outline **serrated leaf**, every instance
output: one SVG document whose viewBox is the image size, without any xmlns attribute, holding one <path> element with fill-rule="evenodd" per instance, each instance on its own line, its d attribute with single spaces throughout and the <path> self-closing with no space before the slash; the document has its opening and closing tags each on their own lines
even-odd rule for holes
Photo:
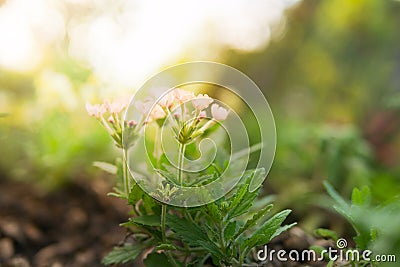
<svg viewBox="0 0 400 267">
<path fill-rule="evenodd" d="M 206 214 L 207 214 L 215 221 L 220 221 L 222 218 L 220 210 L 218 208 L 217 204 L 213 203 L 211 203 L 205 206 L 206 210 Z"/>
<path fill-rule="evenodd" d="M 278 229 L 273 235 L 271 238 L 272 239 L 278 236 L 282 233 L 286 231 L 296 225 L 297 225 L 297 222 L 287 225 L 282 226 L 278 228 Z"/>
<path fill-rule="evenodd" d="M 213 255 L 219 257 L 223 257 L 218 247 L 214 244 L 203 230 L 199 226 L 188 221 L 184 218 L 180 218 L 176 216 L 172 215 L 167 217 L 166 224 L 179 236 L 189 245 L 202 247 Z"/>
<path fill-rule="evenodd" d="M 224 238 L 225 240 L 229 240 L 234 239 L 234 237 L 236 232 L 237 226 L 237 222 L 235 221 L 233 221 L 229 223 L 228 224 L 225 228 L 224 233 Z"/>
<path fill-rule="evenodd" d="M 369 188 L 367 187 L 365 187 L 361 190 L 357 189 L 359 188 L 354 188 L 352 194 L 352 203 L 356 205 L 362 206 L 366 206 L 370 204 L 371 200 L 371 193 Z"/>
<path fill-rule="evenodd" d="M 249 184 L 247 183 L 246 183 L 238 189 L 235 195 L 231 200 L 231 201 L 229 205 L 229 210 L 232 210 L 237 207 L 242 200 L 248 192 L 248 188 Z"/>
<path fill-rule="evenodd" d="M 95 161 L 94 163 L 93 161 L 93 166 L 94 166 L 102 170 L 111 174 L 117 174 L 117 166 L 116 166 L 113 164 L 105 162 Z"/>
<path fill-rule="evenodd" d="M 339 239 L 338 234 L 334 231 L 327 229 L 323 228 L 319 228 L 314 231 L 314 233 L 318 236 L 324 238 L 328 238 L 333 240 L 336 241 Z"/>
<path fill-rule="evenodd" d="M 114 247 L 112 251 L 102 260 L 102 264 L 107 265 L 118 264 L 122 264 L 130 262 L 134 260 L 139 256 L 142 251 L 143 247 L 142 245 L 125 245 L 121 247 Z"/>
<path fill-rule="evenodd" d="M 214 256 L 218 258 L 223 258 L 224 256 L 220 251 L 218 247 L 214 243 L 209 241 L 199 240 L 198 243 L 199 246 L 203 248 L 209 252 Z"/>
<path fill-rule="evenodd" d="M 227 219 L 229 220 L 233 218 L 237 217 L 247 212 L 252 206 L 258 194 L 258 191 L 256 191 L 252 193 L 247 192 L 247 194 L 242 198 L 240 203 L 231 209 L 228 213 L 228 217 Z"/>
<path fill-rule="evenodd" d="M 205 232 L 196 224 L 194 224 L 188 221 L 184 218 L 179 218 L 178 216 L 172 215 L 168 215 L 167 218 L 166 223 L 171 229 L 173 231 L 179 235 L 183 240 L 189 244 L 194 245 L 194 246 L 198 245 L 198 241 L 201 240 L 208 241 L 208 238 Z"/>
<path fill-rule="evenodd" d="M 291 210 L 284 210 L 275 215 L 267 221 L 256 231 L 252 234 L 249 238 L 245 239 L 241 247 L 243 251 L 248 250 L 254 247 L 259 245 L 263 245 L 267 243 L 274 237 L 275 237 L 283 222 L 289 214 L 290 214 Z"/>
<path fill-rule="evenodd" d="M 236 234 L 234 238 L 235 239 L 244 232 L 254 226 L 259 222 L 259 220 L 263 218 L 265 214 L 269 212 L 273 206 L 274 205 L 270 204 L 259 211 L 253 215 L 251 219 L 247 220 L 246 222 L 239 230 Z"/>
<path fill-rule="evenodd" d="M 161 262 L 163 267 L 173 267 L 175 266 L 171 263 L 169 261 L 168 257 L 163 253 L 152 253 L 148 255 L 144 261 L 143 261 L 146 267 L 159 267 L 161 266 Z"/>
</svg>

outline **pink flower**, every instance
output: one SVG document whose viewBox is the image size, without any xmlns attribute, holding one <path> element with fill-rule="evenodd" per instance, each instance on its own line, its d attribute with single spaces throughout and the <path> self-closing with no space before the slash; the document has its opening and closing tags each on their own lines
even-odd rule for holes
<svg viewBox="0 0 400 267">
<path fill-rule="evenodd" d="M 214 119 L 220 121 L 225 120 L 227 118 L 229 111 L 226 109 L 216 104 L 213 104 L 211 107 L 211 113 Z"/>
<path fill-rule="evenodd" d="M 193 99 L 195 96 L 193 92 L 188 91 L 181 89 L 175 89 L 173 92 L 175 100 L 180 103 L 184 103 Z"/>
<path fill-rule="evenodd" d="M 207 117 L 206 111 L 201 111 L 199 114 L 198 118 L 201 119 L 203 119 Z"/>
<path fill-rule="evenodd" d="M 118 98 L 120 99 L 115 99 L 111 104 L 109 100 L 104 101 L 104 104 L 108 112 L 112 113 L 113 114 L 117 114 L 121 112 L 128 107 L 129 103 L 129 99 L 127 98 Z"/>
<path fill-rule="evenodd" d="M 162 97 L 157 103 L 163 107 L 170 108 L 173 106 L 175 100 L 175 96 L 173 91 L 172 91 Z"/>
<path fill-rule="evenodd" d="M 156 104 L 151 111 L 150 115 L 151 119 L 156 120 L 164 118 L 166 115 L 166 114 L 162 107 L 158 104 Z"/>
<path fill-rule="evenodd" d="M 135 106 L 136 108 L 141 114 L 146 115 L 148 114 L 150 110 L 153 105 L 152 101 L 148 99 L 144 101 L 136 101 Z"/>
<path fill-rule="evenodd" d="M 86 109 L 89 115 L 94 117 L 99 118 L 104 115 L 105 111 L 106 113 L 106 108 L 103 104 L 99 104 L 91 105 L 91 104 L 87 102 L 86 105 Z"/>
<path fill-rule="evenodd" d="M 137 101 L 135 104 L 136 107 L 139 112 L 145 116 L 149 115 L 151 119 L 155 120 L 164 118 L 166 115 L 166 114 L 163 108 L 159 104 L 155 104 L 155 106 L 153 101 L 149 99 L 148 99 L 144 101 Z"/>
<path fill-rule="evenodd" d="M 193 99 L 192 100 L 193 107 L 198 110 L 202 110 L 208 107 L 213 101 L 212 97 L 211 99 L 207 94 L 200 94 Z"/>
</svg>

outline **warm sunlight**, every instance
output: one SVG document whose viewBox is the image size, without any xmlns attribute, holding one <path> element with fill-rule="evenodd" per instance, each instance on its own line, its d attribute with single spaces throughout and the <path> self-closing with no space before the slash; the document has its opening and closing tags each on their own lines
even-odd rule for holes
<svg viewBox="0 0 400 267">
<path fill-rule="evenodd" d="M 4 37 L 0 45 L 0 64 L 6 68 L 19 71 L 31 71 L 40 64 L 51 46 L 55 50 L 66 41 L 70 55 L 92 68 L 101 81 L 117 87 L 128 87 L 137 86 L 150 75 L 164 66 L 177 63 L 176 59 L 214 60 L 219 57 L 218 51 L 226 47 L 240 50 L 249 51 L 261 48 L 267 44 L 271 35 L 271 28 L 282 23 L 284 9 L 297 1 L 254 1 L 250 4 L 244 0 L 230 1 L 230 5 L 209 0 L 200 2 L 194 1 L 120 1 L 116 4 L 112 1 L 74 1 L 70 0 L 60 1 L 43 0 L 33 1 L 7 1 L 0 10 L 0 31 Z"/>
</svg>

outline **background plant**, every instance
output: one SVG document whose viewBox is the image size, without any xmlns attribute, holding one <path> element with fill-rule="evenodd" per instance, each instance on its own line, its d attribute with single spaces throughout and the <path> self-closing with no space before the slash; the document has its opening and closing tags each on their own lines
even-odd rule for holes
<svg viewBox="0 0 400 267">
<path fill-rule="evenodd" d="M 356 249 L 360 251 L 368 249 L 372 252 L 371 260 L 376 255 L 392 255 L 398 258 L 398 253 L 393 255 L 393 247 L 398 249 L 400 242 L 398 237 L 399 231 L 393 220 L 397 220 L 399 216 L 400 202 L 397 197 L 388 202 L 383 204 L 376 204 L 372 196 L 370 188 L 367 185 L 360 189 L 354 187 L 350 203 L 341 197 L 339 193 L 327 182 L 324 183 L 325 187 L 329 195 L 332 199 L 332 205 L 335 210 L 343 216 L 352 227 L 354 232 L 352 240 L 354 243 L 354 247 L 350 245 L 342 249 Z M 346 266 L 388 266 L 393 265 L 393 262 L 372 262 L 361 260 L 351 260 L 342 264 Z M 317 229 L 316 234 L 322 237 L 333 239 L 336 243 L 341 235 L 331 230 L 325 229 Z M 317 251 L 322 248 L 314 247 Z"/>
</svg>

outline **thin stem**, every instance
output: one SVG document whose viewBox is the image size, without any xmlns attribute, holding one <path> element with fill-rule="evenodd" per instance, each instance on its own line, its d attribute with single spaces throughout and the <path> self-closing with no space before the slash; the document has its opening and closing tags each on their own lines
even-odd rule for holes
<svg viewBox="0 0 400 267">
<path fill-rule="evenodd" d="M 162 240 L 165 245 L 167 243 L 166 234 L 165 224 L 167 211 L 167 205 L 163 203 L 162 202 L 161 220 L 161 224 Z M 179 267 L 179 265 L 177 264 L 170 251 L 165 251 L 165 253 L 171 264 L 176 267 Z"/>
<path fill-rule="evenodd" d="M 163 203 L 162 205 L 161 222 L 161 227 L 162 237 L 163 243 L 166 243 L 166 238 L 165 223 L 166 219 L 167 205 Z"/>
<path fill-rule="evenodd" d="M 159 159 L 160 155 L 159 154 L 160 149 L 159 148 L 159 143 L 161 139 L 161 136 L 158 135 L 160 134 L 159 127 L 156 127 L 155 132 L 154 149 L 154 157 L 157 159 Z"/>
<path fill-rule="evenodd" d="M 126 196 L 127 199 L 129 199 L 130 189 L 129 179 L 128 162 L 128 154 L 127 149 L 123 149 L 123 174 L 124 184 Z"/>
<path fill-rule="evenodd" d="M 178 181 L 181 186 L 182 186 L 183 182 L 182 178 L 183 170 L 184 155 L 186 146 L 186 144 L 181 144 L 180 142 L 179 146 L 178 163 Z"/>
</svg>

